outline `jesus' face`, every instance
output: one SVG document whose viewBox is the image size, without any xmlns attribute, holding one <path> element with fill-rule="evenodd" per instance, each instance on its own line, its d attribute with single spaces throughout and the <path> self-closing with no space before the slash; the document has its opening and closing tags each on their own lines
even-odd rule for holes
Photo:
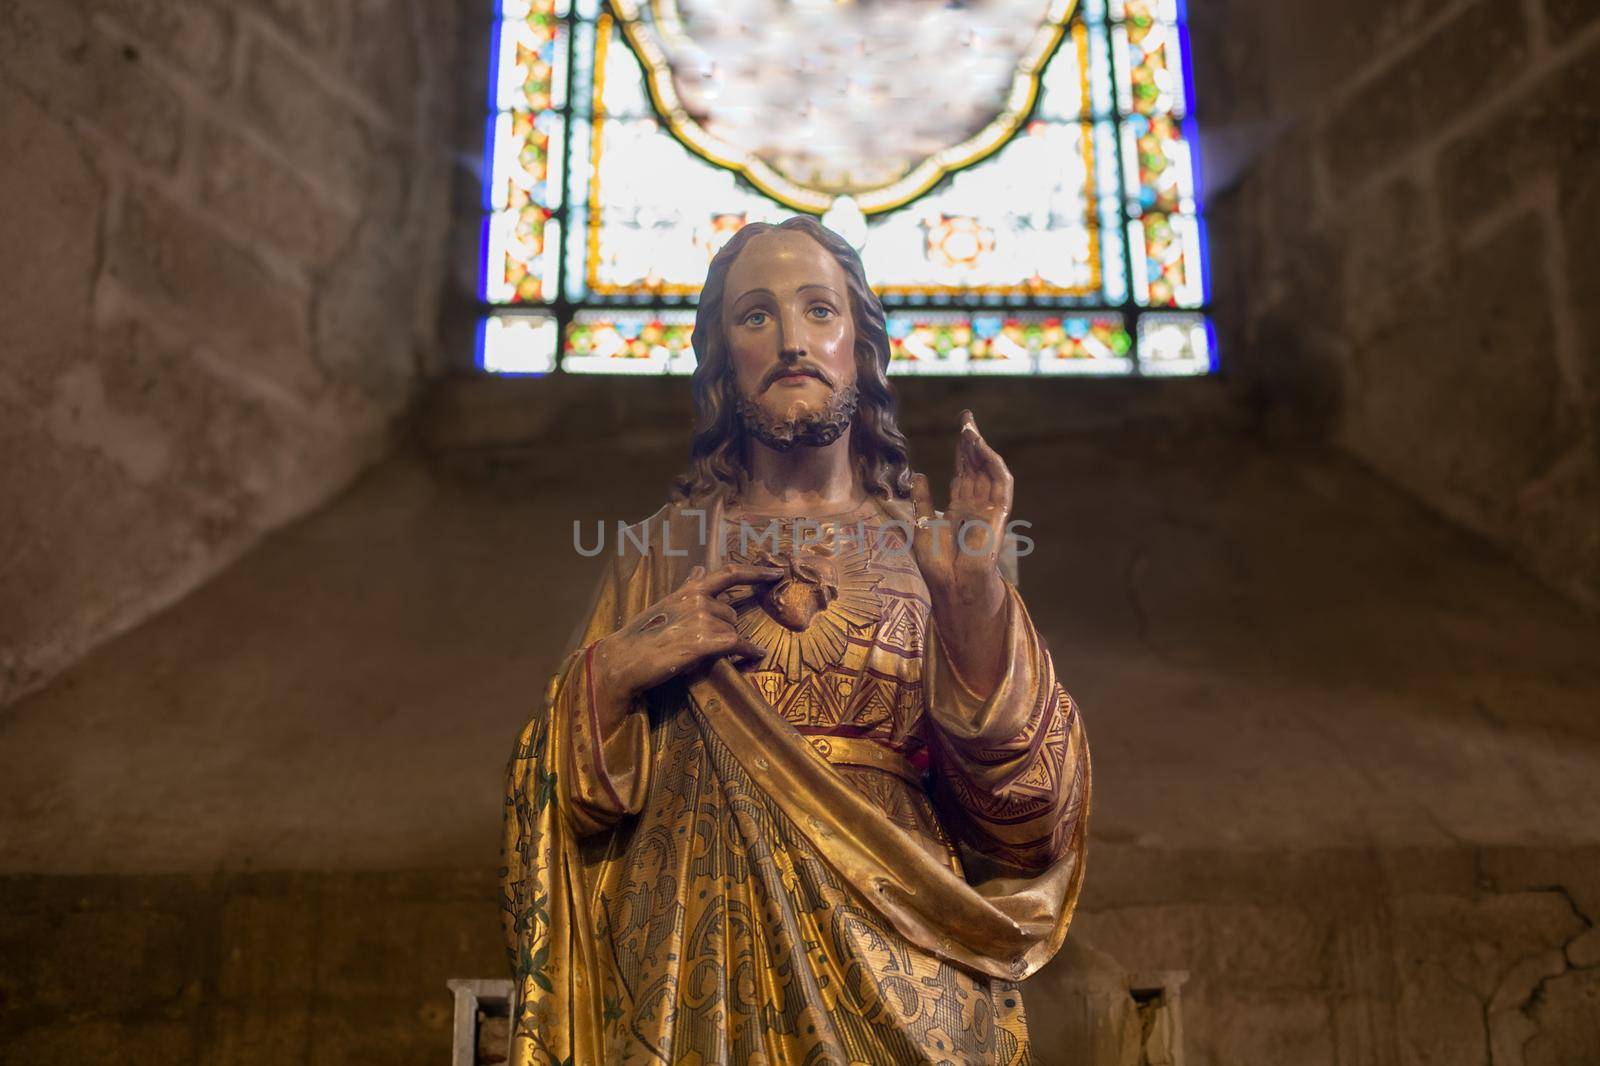
<svg viewBox="0 0 1600 1066">
<path fill-rule="evenodd" d="M 855 330 L 849 303 L 847 275 L 831 253 L 803 232 L 777 230 L 756 235 L 742 250 L 727 275 L 721 322 L 746 429 L 768 445 L 784 450 L 796 444 L 831 444 L 848 428 L 856 400 Z"/>
</svg>

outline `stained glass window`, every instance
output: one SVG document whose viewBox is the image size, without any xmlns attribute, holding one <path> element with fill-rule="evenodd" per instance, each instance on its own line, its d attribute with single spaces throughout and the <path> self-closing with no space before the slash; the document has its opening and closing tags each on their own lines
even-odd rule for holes
<svg viewBox="0 0 1600 1066">
<path fill-rule="evenodd" d="M 888 312 L 894 374 L 1183 375 L 1213 369 L 1185 25 L 1180 0 L 991 0 L 903 11 L 909 0 L 870 5 L 810 4 L 779 0 L 498 0 L 487 158 L 479 364 L 488 372 L 691 373 L 693 305 L 710 258 L 746 223 L 812 213 L 856 245 Z"/>
</svg>

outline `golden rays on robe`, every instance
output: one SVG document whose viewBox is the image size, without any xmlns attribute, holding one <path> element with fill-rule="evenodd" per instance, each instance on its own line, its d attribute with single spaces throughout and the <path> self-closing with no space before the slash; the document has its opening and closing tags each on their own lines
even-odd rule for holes
<svg viewBox="0 0 1600 1066">
<path fill-rule="evenodd" d="M 1008 587 L 1004 674 L 994 694 L 980 699 L 953 672 L 931 622 L 926 588 L 896 524 L 911 517 L 896 504 L 873 501 L 834 524 L 867 528 L 868 537 L 831 537 L 824 546 L 740 543 L 737 516 L 714 500 L 705 521 L 672 504 L 647 521 L 650 550 L 612 557 L 587 622 L 514 752 L 506 800 L 502 912 L 517 985 L 514 1064 L 657 1063 L 1019 1063 L 1028 1061 L 1026 1021 L 1016 983 L 1049 961 L 1066 934 L 1084 872 L 1091 771 L 1081 721 L 1015 591 Z M 654 688 L 613 735 L 600 736 L 591 690 L 591 646 L 682 583 L 690 568 L 760 555 L 790 567 L 791 590 L 733 597 L 742 630 L 769 651 L 765 660 L 740 667 L 725 659 L 687 679 Z M 701 545 L 684 557 L 661 546 Z"/>
<path fill-rule="evenodd" d="M 797 545 L 792 522 L 788 530 L 775 518 L 749 517 L 733 531 L 727 557 L 734 561 L 777 566 L 788 573 L 782 581 L 759 592 L 747 588 L 729 600 L 738 613 L 737 630 L 768 651 L 762 666 L 780 670 L 788 683 L 797 683 L 806 675 L 835 667 L 844 658 L 851 635 L 879 620 L 882 604 L 876 588 L 880 579 L 871 571 L 869 551 L 848 551 L 850 536 L 865 536 L 864 528 L 827 527 L 831 535 L 822 543 Z M 769 549 L 767 538 L 775 542 Z"/>
</svg>

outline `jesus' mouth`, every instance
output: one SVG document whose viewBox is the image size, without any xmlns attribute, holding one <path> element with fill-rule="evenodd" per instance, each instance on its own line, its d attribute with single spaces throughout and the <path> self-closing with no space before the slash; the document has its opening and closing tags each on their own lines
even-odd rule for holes
<svg viewBox="0 0 1600 1066">
<path fill-rule="evenodd" d="M 815 379 L 823 384 L 831 387 L 831 382 L 824 374 L 814 368 L 797 366 L 789 368 L 778 370 L 769 375 L 762 390 L 763 392 L 776 385 L 787 383 L 796 383 L 808 378 Z"/>
</svg>

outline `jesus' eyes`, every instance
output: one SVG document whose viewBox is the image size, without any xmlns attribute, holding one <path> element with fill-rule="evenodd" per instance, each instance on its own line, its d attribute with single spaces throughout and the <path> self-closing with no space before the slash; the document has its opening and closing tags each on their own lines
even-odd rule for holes
<svg viewBox="0 0 1600 1066">
<path fill-rule="evenodd" d="M 740 320 L 740 325 L 755 328 L 764 327 L 771 319 L 771 314 L 764 310 L 753 310 L 746 313 Z M 837 317 L 837 312 L 830 306 L 823 304 L 817 304 L 807 309 L 806 314 L 817 321 L 826 321 Z"/>
</svg>

